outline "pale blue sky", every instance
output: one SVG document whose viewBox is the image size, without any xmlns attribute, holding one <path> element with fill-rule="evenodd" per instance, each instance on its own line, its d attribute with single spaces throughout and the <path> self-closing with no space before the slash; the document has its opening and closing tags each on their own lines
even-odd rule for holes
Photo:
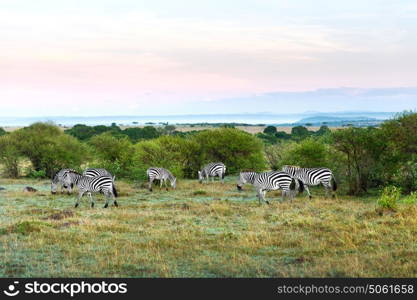
<svg viewBox="0 0 417 300">
<path fill-rule="evenodd" d="M 364 89 L 376 88 L 380 92 L 376 98 L 362 98 L 357 94 L 334 98 L 334 107 L 340 110 L 392 110 L 415 109 L 417 101 L 414 91 L 402 95 L 397 88 L 417 86 L 417 2 L 402 0 L 335 1 L 325 0 L 308 1 L 238 0 L 209 1 L 161 0 L 146 1 L 130 0 L 60 0 L 1 0 L 0 5 L 0 95 L 2 106 L 0 115 L 63 115 L 160 114 L 203 113 L 232 110 L 227 103 L 242 101 L 235 112 L 258 111 L 258 102 L 278 93 L 271 111 L 283 106 L 293 113 L 299 109 L 329 111 L 329 98 L 315 92 L 309 93 L 315 98 L 305 98 L 306 92 L 321 89 L 348 87 Z M 298 96 L 303 106 L 288 104 L 281 94 L 289 91 Z M 390 88 L 389 94 L 383 94 Z M 397 99 L 393 105 L 391 99 Z"/>
</svg>

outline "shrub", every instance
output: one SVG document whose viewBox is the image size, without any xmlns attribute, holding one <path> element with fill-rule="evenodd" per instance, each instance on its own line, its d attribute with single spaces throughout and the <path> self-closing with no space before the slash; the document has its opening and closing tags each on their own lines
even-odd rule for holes
<svg viewBox="0 0 417 300">
<path fill-rule="evenodd" d="M 138 143 L 135 147 L 134 162 L 135 178 L 146 179 L 146 170 L 150 167 L 162 167 L 168 169 L 177 177 L 191 177 L 194 170 L 198 168 L 199 147 L 194 141 L 176 136 L 163 136 L 150 141 L 143 141 Z"/>
<path fill-rule="evenodd" d="M 3 173 L 6 177 L 17 178 L 19 175 L 19 165 L 21 154 L 18 147 L 18 143 L 16 137 L 11 134 L 9 135 L 5 135 L 0 137 L 0 161 L 3 165 L 4 169 L 3 168 Z"/>
<path fill-rule="evenodd" d="M 397 187 L 393 186 L 387 186 L 389 187 L 385 187 L 381 196 L 378 200 L 377 203 L 380 207 L 390 209 L 395 209 L 399 200 L 401 196 L 401 189 Z"/>
<path fill-rule="evenodd" d="M 267 134 L 271 134 L 273 135 L 277 133 L 277 128 L 274 126 L 267 126 L 263 131 L 263 133 Z"/>
<path fill-rule="evenodd" d="M 417 192 L 415 191 L 416 192 L 411 192 L 410 195 L 406 196 L 402 201 L 403 203 L 408 204 L 417 204 Z"/>
<path fill-rule="evenodd" d="M 0 129 L 0 136 L 6 135 L 7 133 L 1 126 Z"/>
<path fill-rule="evenodd" d="M 132 158 L 134 151 L 133 145 L 127 137 L 118 138 L 114 136 L 109 132 L 106 132 L 102 134 L 91 138 L 90 143 L 96 155 L 96 161 L 89 167 L 98 167 L 107 169 L 110 172 L 118 177 L 131 177 L 132 167 Z"/>
<path fill-rule="evenodd" d="M 76 139 L 64 133 L 55 125 L 47 123 L 36 123 L 32 125 L 13 132 L 9 134 L 15 141 L 17 149 L 21 156 L 27 157 L 31 161 L 33 169 L 37 172 L 43 170 L 46 176 L 51 177 L 57 170 L 70 167 L 77 168 L 89 158 L 87 147 Z"/>
<path fill-rule="evenodd" d="M 235 174 L 242 170 L 252 169 L 250 170 L 260 171 L 265 169 L 266 163 L 263 148 L 263 143 L 257 138 L 250 134 L 238 129 L 230 128 L 221 128 L 213 130 L 201 131 L 194 136 L 193 140 L 200 146 L 201 152 L 200 168 L 206 163 L 220 161 L 226 164 L 228 174 Z"/>
<path fill-rule="evenodd" d="M 45 170 L 41 170 L 37 171 L 32 169 L 31 168 L 27 174 L 27 177 L 35 179 L 44 178 L 46 177 L 46 174 Z"/>
</svg>

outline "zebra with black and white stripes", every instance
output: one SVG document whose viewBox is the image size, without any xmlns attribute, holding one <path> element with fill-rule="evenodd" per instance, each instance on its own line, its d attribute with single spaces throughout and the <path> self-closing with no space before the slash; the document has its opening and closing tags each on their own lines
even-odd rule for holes
<svg viewBox="0 0 417 300">
<path fill-rule="evenodd" d="M 285 165 L 282 170 L 283 171 L 289 174 L 295 178 L 301 180 L 303 183 L 310 199 L 313 198 L 311 194 L 308 187 L 311 186 L 316 186 L 320 184 L 324 186 L 326 193 L 326 197 L 330 190 L 334 199 L 337 188 L 337 184 L 334 175 L 330 169 L 326 168 L 303 168 L 296 166 L 291 166 Z"/>
<path fill-rule="evenodd" d="M 92 195 L 93 192 L 100 192 L 104 194 L 106 198 L 104 208 L 107 208 L 111 197 L 113 199 L 113 203 L 117 208 L 118 204 L 116 198 L 118 194 L 114 184 L 114 177 L 106 176 L 90 177 L 84 176 L 76 172 L 67 172 L 64 181 L 69 182 L 74 182 L 78 189 L 79 193 L 75 206 L 75 208 L 79 206 L 79 203 L 84 194 L 87 193 L 90 199 L 90 203 L 91 207 L 94 207 L 94 201 Z"/>
<path fill-rule="evenodd" d="M 64 178 L 67 172 L 77 172 L 73 169 L 61 169 L 60 171 L 55 174 L 52 178 L 51 185 L 51 192 L 52 194 L 56 194 L 57 192 L 58 186 L 60 186 L 60 192 L 63 193 L 63 189 L 66 189 L 68 194 L 70 194 L 72 192 L 73 184 L 70 183 L 69 185 L 64 184 Z"/>
<path fill-rule="evenodd" d="M 269 204 L 269 202 L 265 200 L 266 192 L 276 190 L 282 190 L 282 202 L 288 194 L 291 201 L 294 196 L 292 192 L 296 189 L 297 185 L 297 180 L 287 173 L 279 171 L 272 171 L 258 174 L 255 178 L 254 183 L 257 192 L 257 196 L 261 205 L 261 200 Z M 302 182 L 298 180 L 298 189 L 300 193 L 304 190 L 304 186 Z"/>
<path fill-rule="evenodd" d="M 223 163 L 219 162 L 213 162 L 215 163 L 210 163 L 204 166 L 202 170 L 198 171 L 198 178 L 200 183 L 202 183 L 205 178 L 208 184 L 209 180 L 209 177 L 212 177 L 212 181 L 214 182 L 214 177 L 218 176 L 222 183 L 224 183 L 224 179 L 226 171 L 226 167 Z"/>
<path fill-rule="evenodd" d="M 103 168 L 89 168 L 85 170 L 82 175 L 85 176 L 89 177 L 93 177 L 106 176 L 113 177 L 113 176 L 110 172 Z"/>
<path fill-rule="evenodd" d="M 244 184 L 249 184 L 253 185 L 255 181 L 255 179 L 258 174 L 257 172 L 240 172 L 239 177 L 237 184 L 237 188 L 240 192 L 241 191 Z"/>
<path fill-rule="evenodd" d="M 152 184 L 154 180 L 160 180 L 160 188 L 162 188 L 163 183 L 166 188 L 167 191 L 168 189 L 166 182 L 168 179 L 171 183 L 171 187 L 176 188 L 176 177 L 168 170 L 163 168 L 153 167 L 149 167 L 147 171 L 147 175 L 149 182 L 149 191 L 152 191 Z"/>
</svg>

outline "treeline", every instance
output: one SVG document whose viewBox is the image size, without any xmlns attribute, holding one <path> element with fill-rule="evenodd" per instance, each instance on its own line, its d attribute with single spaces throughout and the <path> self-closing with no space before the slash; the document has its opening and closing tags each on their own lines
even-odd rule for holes
<svg viewBox="0 0 417 300">
<path fill-rule="evenodd" d="M 177 177 L 195 178 L 198 170 L 206 163 L 212 161 L 222 161 L 227 165 L 229 174 L 236 174 L 242 170 L 250 170 L 261 171 L 271 169 L 280 169 L 286 164 L 308 167 L 327 167 L 332 169 L 343 191 L 352 195 L 365 194 L 371 189 L 393 185 L 399 187 L 406 193 L 417 190 L 417 113 L 407 112 L 399 115 L 395 118 L 382 123 L 380 127 L 357 128 L 353 127 L 331 131 L 324 125 L 317 131 L 311 131 L 301 126 L 293 128 L 291 134 L 279 132 L 276 128 L 267 127 L 263 133 L 255 135 L 233 128 L 223 128 L 185 133 L 179 133 L 172 127 L 159 129 L 152 127 L 121 129 L 114 124 L 110 126 L 92 126 L 78 125 L 64 132 L 54 125 L 46 123 L 37 123 L 19 130 L 0 136 L 0 162 L 5 176 L 14 177 L 25 175 L 36 177 L 48 177 L 61 168 L 105 167 L 116 176 L 133 180 L 144 179 L 146 169 L 151 166 L 160 166 L 170 169 Z M 30 165 L 21 163 L 30 160 Z"/>
<path fill-rule="evenodd" d="M 291 140 L 300 141 L 306 138 L 311 137 L 317 137 L 324 136 L 330 133 L 331 131 L 327 125 L 322 125 L 319 130 L 315 131 L 311 131 L 307 128 L 303 126 L 296 126 L 291 129 L 291 133 L 289 134 L 284 131 L 278 131 L 277 127 L 273 126 L 268 126 L 264 129 L 263 133 L 258 133 L 257 136 L 258 137 L 268 144 L 275 144 L 282 141 Z"/>
<path fill-rule="evenodd" d="M 75 137 L 69 132 L 64 132 L 58 127 L 53 124 L 45 123 L 37 123 L 0 137 L 0 161 L 3 166 L 3 174 L 8 177 L 18 177 L 24 174 L 33 177 L 51 177 L 58 169 L 71 167 L 80 170 L 86 166 L 93 167 L 102 167 L 107 169 L 119 178 L 138 179 L 145 179 L 146 169 L 151 166 L 158 166 L 168 168 L 178 177 L 194 178 L 202 165 L 211 161 L 223 161 L 228 167 L 229 172 L 233 174 L 243 169 L 251 169 L 260 171 L 267 168 L 262 142 L 251 134 L 232 128 L 223 128 L 198 132 L 184 137 L 160 133 L 158 137 L 133 143 L 131 138 L 121 133 L 120 129 L 108 130 L 89 137 L 85 135 L 79 139 Z M 23 161 L 30 161 L 30 166 L 25 169 L 21 167 Z"/>
</svg>

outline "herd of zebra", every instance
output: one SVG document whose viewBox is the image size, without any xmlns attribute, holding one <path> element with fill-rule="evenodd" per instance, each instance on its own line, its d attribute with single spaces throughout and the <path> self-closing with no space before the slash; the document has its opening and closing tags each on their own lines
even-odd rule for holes
<svg viewBox="0 0 417 300">
<path fill-rule="evenodd" d="M 245 184 L 250 184 L 254 186 L 256 190 L 259 203 L 269 203 L 265 198 L 267 191 L 282 190 L 282 202 L 287 197 L 292 200 L 298 192 L 302 193 L 305 190 L 311 200 L 312 197 L 308 187 L 311 186 L 323 185 L 326 191 L 326 196 L 331 192 L 333 198 L 337 189 L 337 184 L 334 176 L 331 170 L 327 168 L 304 168 L 293 166 L 284 166 L 281 171 L 273 171 L 260 173 L 252 172 L 241 172 L 238 179 L 237 188 L 240 191 Z M 118 206 L 116 199 L 118 195 L 115 184 L 115 177 L 105 169 L 95 168 L 88 168 L 81 174 L 72 169 L 62 169 L 53 177 L 51 185 L 51 193 L 56 194 L 59 184 L 61 188 L 62 193 L 64 188 L 70 194 L 75 186 L 78 188 L 78 196 L 75 206 L 77 208 L 84 193 L 89 196 L 91 207 L 94 207 L 94 201 L 91 193 L 98 192 L 103 193 L 107 199 L 103 208 L 107 208 L 111 198 L 113 201 L 113 205 Z M 155 180 L 159 180 L 161 189 L 163 184 L 168 191 L 167 181 L 169 181 L 172 188 L 176 188 L 177 179 L 169 170 L 162 168 L 152 167 L 147 170 L 148 184 L 149 191 L 152 191 L 152 185 Z M 201 184 L 205 180 L 208 184 L 210 176 L 213 182 L 216 176 L 223 184 L 226 171 L 226 166 L 220 162 L 206 164 L 202 170 L 198 171 L 198 179 Z"/>
</svg>

